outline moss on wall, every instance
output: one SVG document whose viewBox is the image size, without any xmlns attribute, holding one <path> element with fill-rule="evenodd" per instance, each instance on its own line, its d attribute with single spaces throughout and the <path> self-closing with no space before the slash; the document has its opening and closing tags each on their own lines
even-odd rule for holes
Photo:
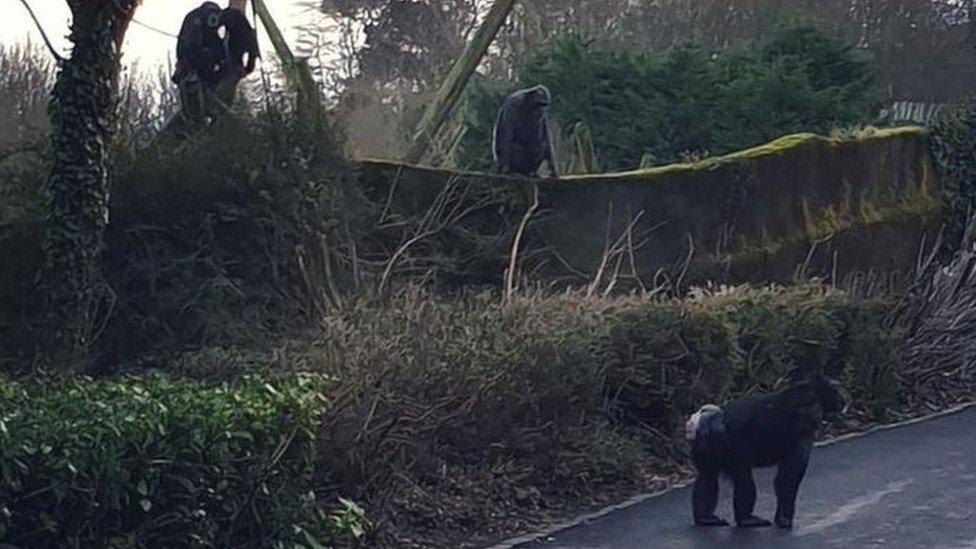
<svg viewBox="0 0 976 549">
<path fill-rule="evenodd" d="M 637 179 L 649 182 L 662 180 L 669 176 L 714 170 L 723 166 L 746 163 L 777 156 L 790 155 L 802 153 L 803 149 L 814 146 L 823 146 L 841 148 L 858 143 L 877 143 L 909 137 L 924 138 L 928 135 L 925 127 L 909 126 L 896 128 L 867 128 L 849 135 L 834 137 L 826 137 L 811 133 L 804 133 L 785 136 L 759 146 L 721 156 L 706 158 L 695 162 L 674 164 L 611 174 L 597 175 L 567 176 L 560 180 L 569 183 L 604 183 Z"/>
</svg>

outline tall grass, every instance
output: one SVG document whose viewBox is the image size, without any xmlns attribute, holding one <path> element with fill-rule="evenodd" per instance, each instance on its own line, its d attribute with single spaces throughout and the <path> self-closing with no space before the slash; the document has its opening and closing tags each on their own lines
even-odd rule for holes
<svg viewBox="0 0 976 549">
<path fill-rule="evenodd" d="M 0 152 L 16 145 L 29 143 L 38 139 L 44 135 L 47 129 L 46 109 L 48 94 L 54 80 L 54 63 L 41 47 L 32 43 L 14 45 L 0 44 Z"/>
</svg>

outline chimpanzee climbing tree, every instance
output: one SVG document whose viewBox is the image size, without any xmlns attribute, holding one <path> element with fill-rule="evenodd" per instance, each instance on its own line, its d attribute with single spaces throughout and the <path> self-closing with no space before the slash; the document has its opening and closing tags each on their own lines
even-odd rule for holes
<svg viewBox="0 0 976 549">
<path fill-rule="evenodd" d="M 51 165 L 47 182 L 48 200 L 48 217 L 47 262 L 50 286 L 49 316 L 55 353 L 61 358 L 82 362 L 89 354 L 100 307 L 109 293 L 99 270 L 108 218 L 109 189 L 107 167 L 108 146 L 113 126 L 112 119 L 116 101 L 122 42 L 139 0 L 67 0 L 73 18 L 69 38 L 72 45 L 71 55 L 61 63 L 52 95 L 49 111 L 51 123 Z"/>
</svg>

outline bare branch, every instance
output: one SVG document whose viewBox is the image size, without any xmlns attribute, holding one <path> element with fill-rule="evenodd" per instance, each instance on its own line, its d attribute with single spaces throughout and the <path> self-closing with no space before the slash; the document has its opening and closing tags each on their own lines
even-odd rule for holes
<svg viewBox="0 0 976 549">
<path fill-rule="evenodd" d="M 38 30 L 46 46 L 59 65 L 63 63 L 64 59 L 57 51 L 53 45 L 44 29 L 27 0 L 20 0 L 23 6 L 25 7 Z"/>
</svg>

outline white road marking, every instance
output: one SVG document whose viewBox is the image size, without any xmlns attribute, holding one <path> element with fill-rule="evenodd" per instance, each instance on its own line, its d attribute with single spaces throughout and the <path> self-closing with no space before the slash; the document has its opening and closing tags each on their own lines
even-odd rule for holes
<svg viewBox="0 0 976 549">
<path fill-rule="evenodd" d="M 827 529 L 847 522 L 852 519 L 860 512 L 880 503 L 883 498 L 889 495 L 901 492 L 916 481 L 909 479 L 890 483 L 880 490 L 850 500 L 836 511 L 814 522 L 798 528 L 796 536 L 803 536 L 822 532 Z"/>
</svg>

